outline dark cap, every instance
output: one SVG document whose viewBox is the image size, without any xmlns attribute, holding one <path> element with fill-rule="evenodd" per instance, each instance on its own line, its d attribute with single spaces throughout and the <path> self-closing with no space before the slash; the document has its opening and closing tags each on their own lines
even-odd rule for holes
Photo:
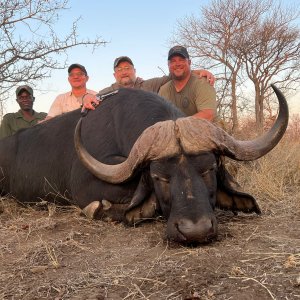
<svg viewBox="0 0 300 300">
<path fill-rule="evenodd" d="M 113 64 L 114 69 L 122 62 L 127 62 L 131 64 L 133 67 L 134 65 L 132 61 L 129 57 L 125 56 L 121 56 L 121 57 L 116 58 L 114 62 L 114 66 Z"/>
<path fill-rule="evenodd" d="M 179 55 L 187 59 L 189 59 L 189 55 L 186 48 L 182 46 L 177 45 L 177 46 L 172 47 L 169 51 L 168 56 L 168 60 L 170 60 L 172 56 L 177 55 Z"/>
<path fill-rule="evenodd" d="M 23 86 L 19 86 L 16 90 L 16 96 L 18 96 L 22 91 L 26 91 L 27 92 L 32 96 L 33 96 L 33 90 L 30 86 L 26 85 L 21 85 Z"/>
<path fill-rule="evenodd" d="M 68 69 L 68 74 L 70 74 L 73 69 L 78 68 L 87 76 L 87 72 L 84 66 L 80 64 L 75 63 L 75 64 L 70 65 Z"/>
</svg>

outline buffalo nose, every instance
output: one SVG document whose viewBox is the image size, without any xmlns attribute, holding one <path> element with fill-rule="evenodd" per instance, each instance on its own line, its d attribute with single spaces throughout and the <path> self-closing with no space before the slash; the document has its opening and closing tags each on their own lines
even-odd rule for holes
<svg viewBox="0 0 300 300">
<path fill-rule="evenodd" d="M 205 216 L 200 219 L 196 222 L 191 221 L 193 220 L 187 219 L 182 219 L 178 222 L 177 223 L 177 229 L 180 233 L 181 236 L 183 236 L 186 242 L 206 242 L 211 239 L 215 237 L 217 234 L 217 222 L 215 216 Z"/>
</svg>

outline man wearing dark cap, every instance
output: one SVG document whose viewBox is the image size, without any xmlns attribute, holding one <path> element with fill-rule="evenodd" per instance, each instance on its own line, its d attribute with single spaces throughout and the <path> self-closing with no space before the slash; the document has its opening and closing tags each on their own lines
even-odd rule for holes
<svg viewBox="0 0 300 300">
<path fill-rule="evenodd" d="M 16 100 L 20 106 L 20 110 L 15 113 L 9 113 L 4 115 L 0 128 L 0 137 L 1 139 L 7 136 L 13 135 L 15 133 L 19 130 L 23 128 L 28 128 L 33 126 L 37 124 L 37 123 L 45 118 L 47 114 L 43 112 L 35 112 L 33 109 L 33 103 L 35 99 L 33 95 L 33 90 L 30 86 L 26 85 L 21 85 L 16 90 Z"/>
<path fill-rule="evenodd" d="M 216 109 L 217 105 L 216 100 L 216 93 L 214 87 L 208 83 L 206 79 L 199 79 L 198 77 L 194 76 L 191 70 L 191 61 L 187 49 L 182 46 L 174 46 L 169 50 L 168 57 L 168 64 L 170 75 L 172 79 L 160 88 L 159 95 L 172 102 L 187 115 L 206 119 L 212 121 L 216 120 Z"/>
<path fill-rule="evenodd" d="M 146 80 L 136 76 L 136 70 L 132 61 L 128 56 L 121 56 L 116 58 L 113 65 L 114 72 L 113 74 L 116 80 L 112 85 L 99 91 L 99 94 L 104 94 L 112 92 L 121 88 L 134 88 L 152 92 L 157 93 L 159 92 L 161 86 L 171 80 L 171 76 L 166 76 L 158 77 Z M 95 109 L 92 105 L 93 101 L 96 105 L 98 103 L 95 97 L 84 97 L 84 107 L 88 109 Z M 213 75 L 209 72 L 205 70 L 193 71 L 196 72 L 198 77 L 208 77 L 212 84 L 214 83 L 214 79 Z"/>
<path fill-rule="evenodd" d="M 116 58 L 113 65 L 114 72 L 113 74 L 116 80 L 112 85 L 99 91 L 99 94 L 105 94 L 117 90 L 121 88 L 131 88 L 142 89 L 148 91 L 155 92 L 157 93 L 160 87 L 167 82 L 170 78 L 166 76 L 154 78 L 148 80 L 144 80 L 141 78 L 136 76 L 136 70 L 132 61 L 128 56 L 121 56 Z"/>
<path fill-rule="evenodd" d="M 70 111 L 80 108 L 83 102 L 83 98 L 89 94 L 93 95 L 97 94 L 95 91 L 87 89 L 86 84 L 89 79 L 89 77 L 85 67 L 80 64 L 76 63 L 69 66 L 68 71 L 68 80 L 71 86 L 71 91 L 63 94 L 58 95 L 52 104 L 48 113 L 46 120 Z"/>
</svg>

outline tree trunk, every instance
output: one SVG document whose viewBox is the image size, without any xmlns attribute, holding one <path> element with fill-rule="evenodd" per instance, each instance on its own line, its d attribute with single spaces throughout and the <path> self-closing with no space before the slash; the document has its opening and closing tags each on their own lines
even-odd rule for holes
<svg viewBox="0 0 300 300">
<path fill-rule="evenodd" d="M 264 97 L 261 95 L 259 87 L 256 86 L 255 89 L 256 90 L 255 97 L 255 107 L 256 125 L 256 130 L 258 134 L 262 134 L 263 132 L 263 124 L 264 120 L 263 109 L 263 105 Z"/>
<path fill-rule="evenodd" d="M 236 89 L 237 75 L 234 73 L 233 73 L 231 85 L 232 85 L 231 91 L 232 99 L 231 111 L 232 117 L 232 132 L 235 134 L 238 128 L 238 124 L 237 107 L 237 100 Z"/>
</svg>

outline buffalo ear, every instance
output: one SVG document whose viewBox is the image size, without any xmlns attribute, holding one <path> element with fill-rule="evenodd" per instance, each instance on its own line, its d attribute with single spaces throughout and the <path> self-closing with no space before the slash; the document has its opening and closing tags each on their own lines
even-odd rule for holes
<svg viewBox="0 0 300 300">
<path fill-rule="evenodd" d="M 218 186 L 216 198 L 216 206 L 221 209 L 230 210 L 236 213 L 239 211 L 246 213 L 250 213 L 254 212 L 261 215 L 261 211 L 254 197 L 244 192 L 241 187 L 234 179 L 224 167 L 223 164 L 220 164 L 217 175 Z"/>
<path fill-rule="evenodd" d="M 137 187 L 131 201 L 125 211 L 125 216 L 127 224 L 132 225 L 136 223 L 146 219 L 153 218 L 159 209 L 159 205 L 155 195 L 153 191 L 153 186 L 149 171 L 145 170 L 142 174 Z"/>
<path fill-rule="evenodd" d="M 153 187 L 149 172 L 146 171 L 142 173 L 142 174 L 137 187 L 131 200 L 127 208 L 127 212 L 136 207 L 141 205 L 151 194 L 153 190 Z"/>
<path fill-rule="evenodd" d="M 158 205 L 156 197 L 154 193 L 153 193 L 144 201 L 143 201 L 141 205 L 135 207 L 130 209 L 130 210 L 127 209 L 125 214 L 126 222 L 130 225 L 132 225 L 138 222 L 152 218 L 156 215 L 156 212 L 158 208 Z"/>
<path fill-rule="evenodd" d="M 235 214 L 239 211 L 246 213 L 250 213 L 254 212 L 261 215 L 261 211 L 255 199 L 251 195 L 244 193 L 243 194 L 235 191 L 231 191 L 219 190 L 217 192 L 217 198 L 216 207 L 217 207 L 224 210 L 230 210 L 234 212 Z"/>
</svg>

